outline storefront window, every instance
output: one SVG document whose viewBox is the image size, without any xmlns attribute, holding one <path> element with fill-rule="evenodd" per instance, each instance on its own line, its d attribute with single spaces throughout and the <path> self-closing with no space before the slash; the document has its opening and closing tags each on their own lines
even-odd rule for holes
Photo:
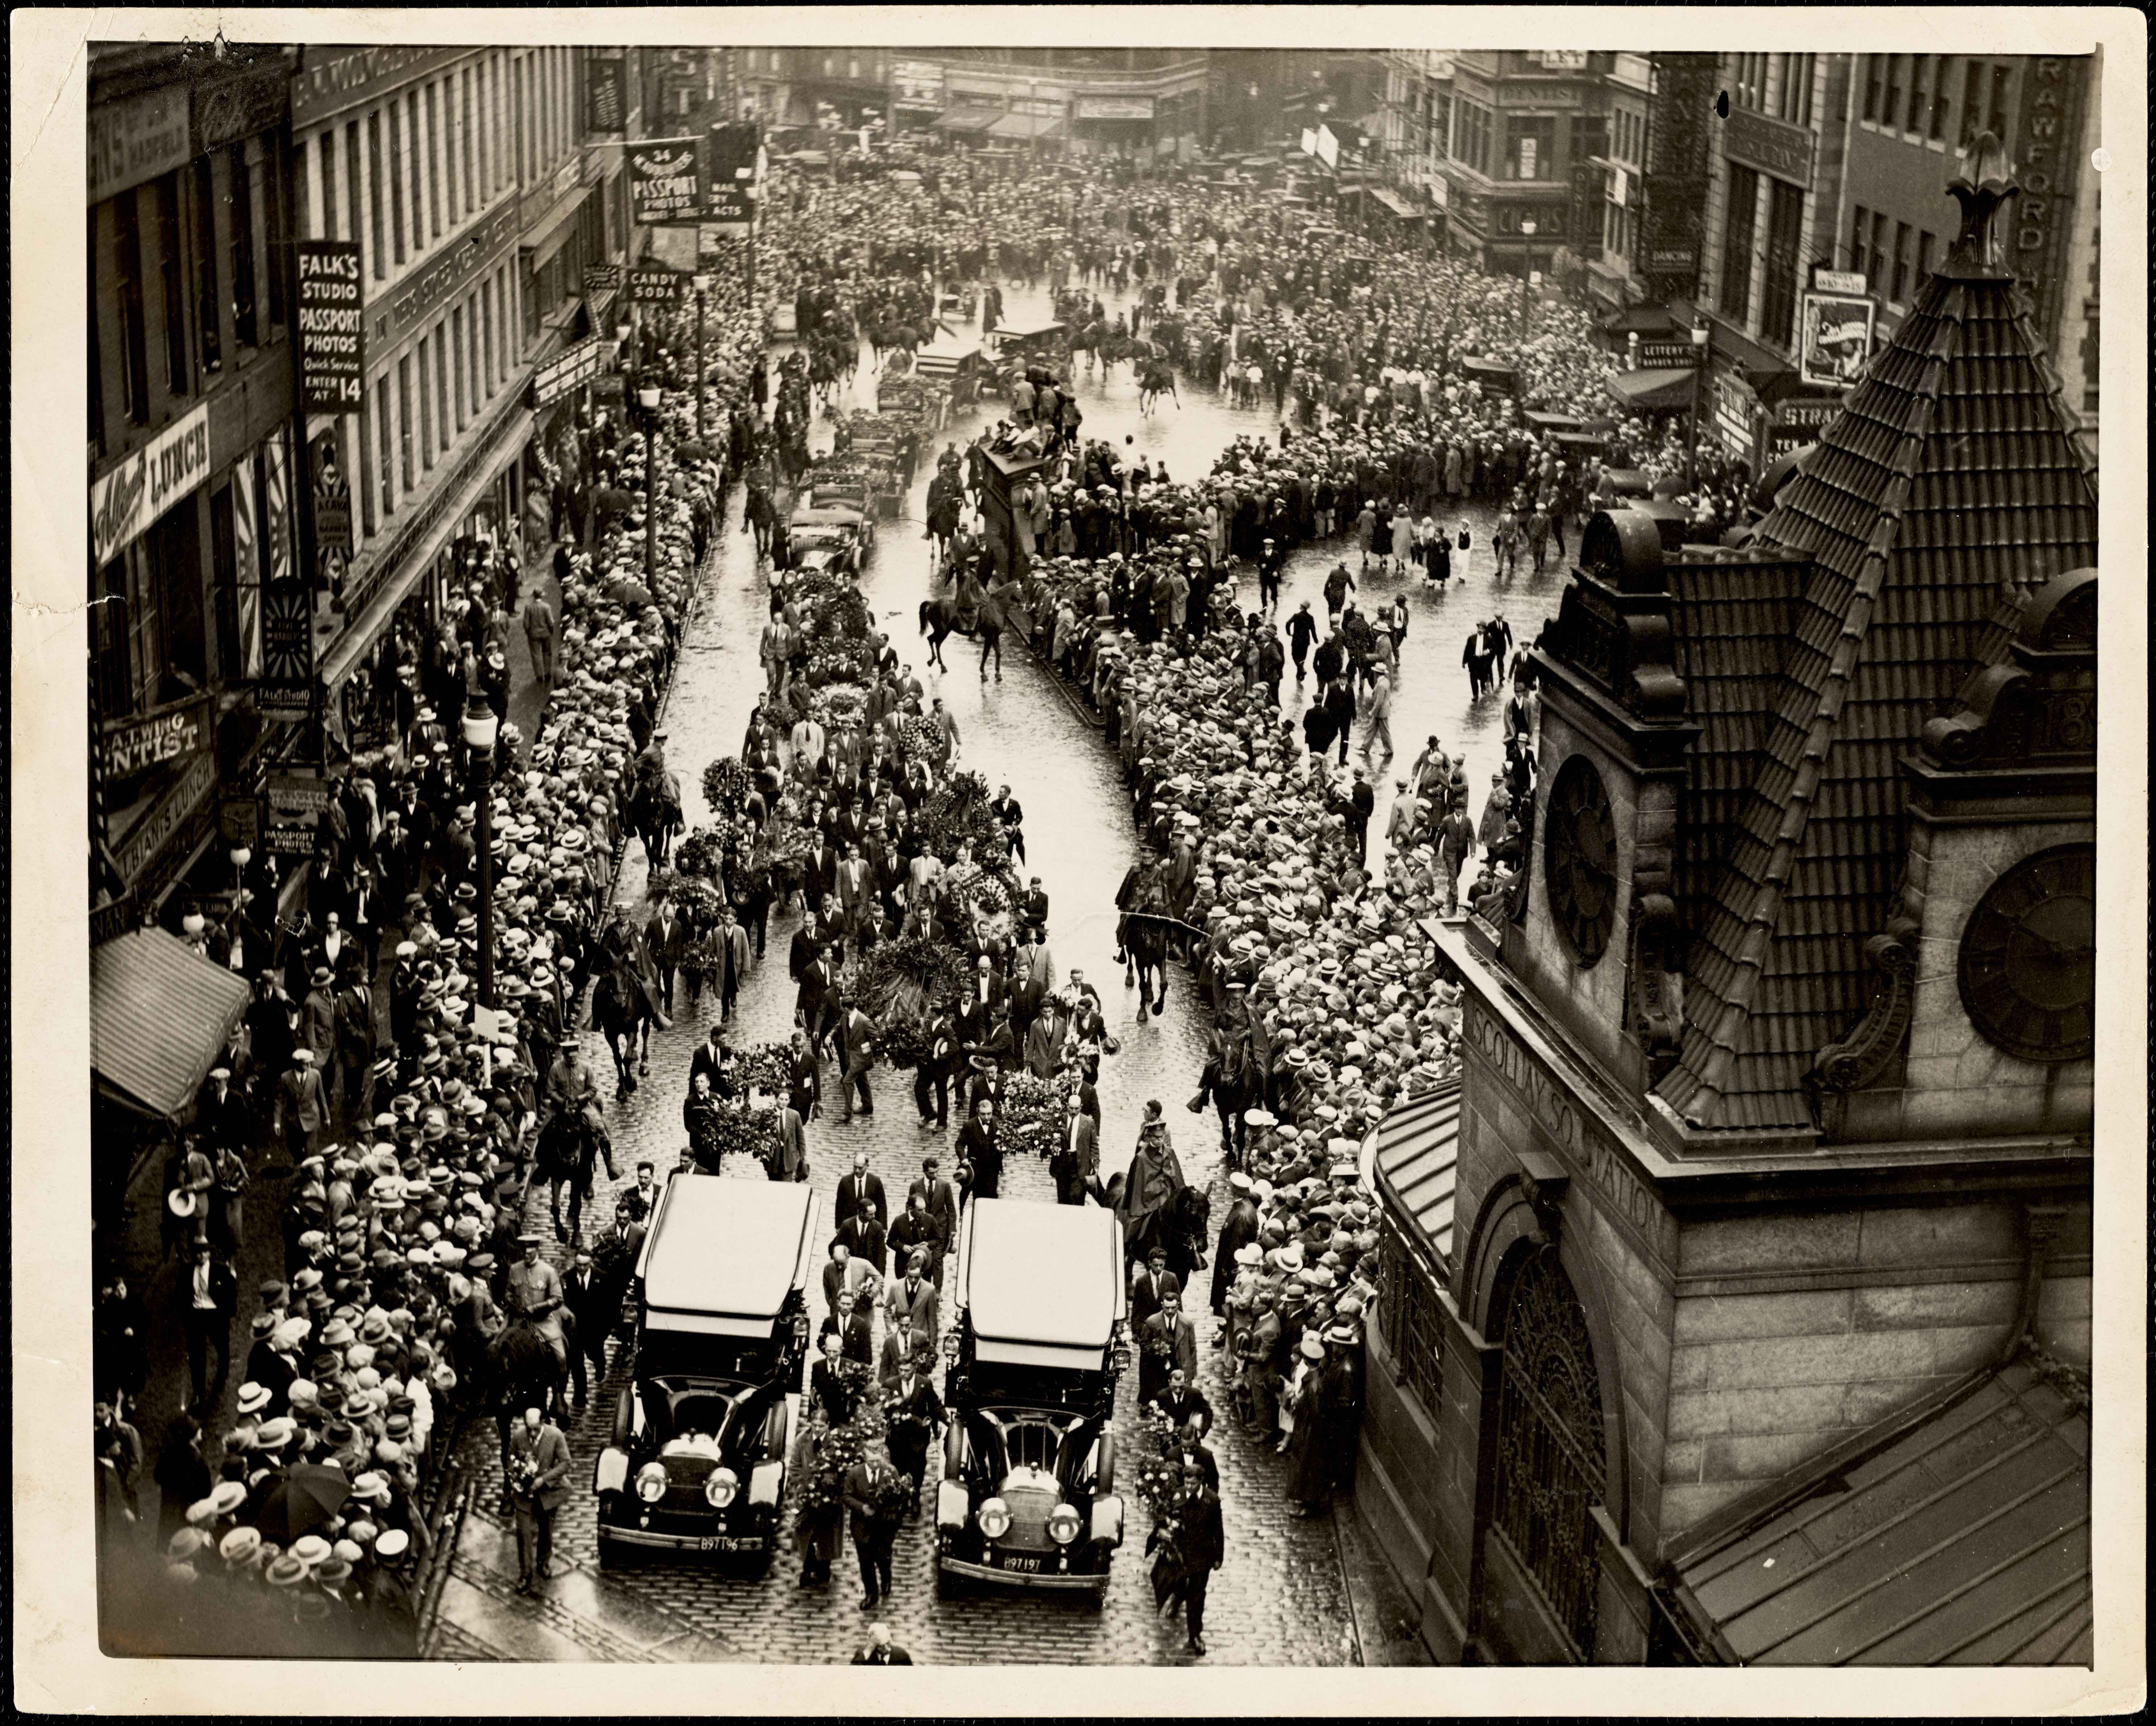
<svg viewBox="0 0 2156 1726">
<path fill-rule="evenodd" d="M 185 338 L 182 273 L 184 267 L 184 248 L 177 170 L 158 177 L 155 189 L 157 213 L 158 265 L 162 290 L 165 354 L 170 392 L 177 395 L 188 393 L 191 382 Z"/>
<path fill-rule="evenodd" d="M 114 218 L 116 269 L 121 335 L 122 392 L 127 417 L 137 425 L 147 423 L 149 410 L 146 320 L 141 248 L 136 192 L 130 188 L 110 201 Z M 90 277 L 94 286 L 97 274 L 94 269 Z"/>
<path fill-rule="evenodd" d="M 1799 247 L 1804 194 L 1799 187 L 1777 180 L 1769 181 L 1769 202 L 1764 277 L 1762 283 L 1762 338 L 1773 344 L 1786 346 L 1791 340 L 1799 270 Z"/>
<path fill-rule="evenodd" d="M 234 144 L 226 154 L 230 192 L 228 212 L 232 303 L 235 341 L 240 347 L 251 348 L 259 346 L 256 319 L 252 188 L 244 144 Z"/>
</svg>

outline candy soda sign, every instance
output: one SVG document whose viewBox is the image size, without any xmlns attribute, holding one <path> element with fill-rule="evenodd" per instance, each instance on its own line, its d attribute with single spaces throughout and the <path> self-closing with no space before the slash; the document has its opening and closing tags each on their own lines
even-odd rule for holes
<svg viewBox="0 0 2156 1726">
<path fill-rule="evenodd" d="M 646 226 L 695 221 L 701 212 L 701 177 L 699 171 L 700 141 L 695 137 L 641 141 L 627 148 L 634 222 Z"/>
</svg>

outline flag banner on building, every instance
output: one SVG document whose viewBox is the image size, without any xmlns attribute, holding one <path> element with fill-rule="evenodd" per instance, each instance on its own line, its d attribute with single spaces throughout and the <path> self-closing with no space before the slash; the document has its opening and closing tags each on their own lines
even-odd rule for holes
<svg viewBox="0 0 2156 1726">
<path fill-rule="evenodd" d="M 626 146 L 633 220 L 640 226 L 653 226 L 696 220 L 701 213 L 701 182 L 699 140 L 692 137 L 638 141 Z"/>
<path fill-rule="evenodd" d="M 244 677 L 258 679 L 262 674 L 261 630 L 261 569 L 257 537 L 258 481 L 256 464 L 251 458 L 234 464 L 232 482 L 235 588 Z"/>
<path fill-rule="evenodd" d="M 308 412 L 347 413 L 361 410 L 365 365 L 361 245 L 357 240 L 311 239 L 295 242 L 301 393 Z"/>
<path fill-rule="evenodd" d="M 624 59 L 620 56 L 592 56 L 586 62 L 587 131 L 598 133 L 618 133 L 624 131 L 626 120 L 626 85 Z"/>
<path fill-rule="evenodd" d="M 1817 387 L 1845 387 L 1861 376 L 1871 355 L 1876 305 L 1870 298 L 1809 291 L 1800 297 L 1799 371 L 1804 382 Z"/>
<path fill-rule="evenodd" d="M 266 581 L 271 585 L 284 585 L 297 579 L 291 530 L 290 471 L 285 434 L 280 430 L 264 440 L 263 447 L 265 538 L 262 559 Z"/>
</svg>

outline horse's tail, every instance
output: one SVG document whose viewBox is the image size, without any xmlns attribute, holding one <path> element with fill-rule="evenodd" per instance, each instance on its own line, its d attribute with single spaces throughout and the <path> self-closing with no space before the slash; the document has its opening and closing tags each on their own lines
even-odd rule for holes
<svg viewBox="0 0 2156 1726">
<path fill-rule="evenodd" d="M 924 600 L 919 607 L 919 633 L 924 636 L 929 633 L 932 612 L 932 602 Z"/>
</svg>

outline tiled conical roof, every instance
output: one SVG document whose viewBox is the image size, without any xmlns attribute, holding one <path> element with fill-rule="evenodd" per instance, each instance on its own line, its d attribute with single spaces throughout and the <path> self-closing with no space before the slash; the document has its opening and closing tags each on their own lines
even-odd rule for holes
<svg viewBox="0 0 2156 1726">
<path fill-rule="evenodd" d="M 1870 980 L 1862 946 L 1893 914 L 1907 843 L 1897 758 L 1915 750 L 1924 721 L 1944 711 L 1971 672 L 2001 658 L 2025 597 L 2054 574 L 2097 562 L 2095 475 L 2020 289 L 1997 261 L 1990 223 L 2014 188 L 1980 142 L 1972 179 L 1955 182 L 1965 218 L 1954 248 L 1754 535 L 1760 551 L 1810 557 L 1804 589 L 1791 602 L 1777 671 L 1762 678 L 1757 640 L 1685 643 L 1692 666 L 1748 676 L 1754 723 L 1727 728 L 1742 757 L 1695 764 L 1694 780 L 1719 781 L 1726 822 L 1694 821 L 1685 841 L 1701 878 L 1709 880 L 1688 961 L 1681 1054 L 1656 1091 L 1686 1121 L 1708 1129 L 1805 1128 L 1812 1124 L 1803 1078 L 1817 1053 L 1863 1015 Z M 1710 567 L 1684 578 L 1710 589 L 1722 578 Z"/>
</svg>

